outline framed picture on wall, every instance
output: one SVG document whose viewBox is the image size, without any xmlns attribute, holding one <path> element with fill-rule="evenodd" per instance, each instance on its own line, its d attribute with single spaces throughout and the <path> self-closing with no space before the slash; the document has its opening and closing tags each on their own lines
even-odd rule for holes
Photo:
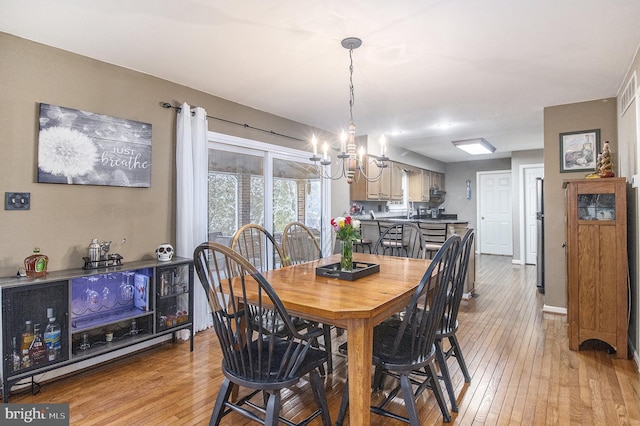
<svg viewBox="0 0 640 426">
<path fill-rule="evenodd" d="M 597 156 L 600 151 L 600 129 L 595 129 L 591 130 L 587 130 L 563 133 L 560 133 L 560 172 L 563 173 L 567 172 L 594 171 L 596 166 Z"/>
<path fill-rule="evenodd" d="M 151 177 L 151 154 L 152 124 L 53 105 L 41 103 L 39 118 L 38 161 L 38 183 L 51 183 L 135 187 L 150 187 Z"/>
</svg>

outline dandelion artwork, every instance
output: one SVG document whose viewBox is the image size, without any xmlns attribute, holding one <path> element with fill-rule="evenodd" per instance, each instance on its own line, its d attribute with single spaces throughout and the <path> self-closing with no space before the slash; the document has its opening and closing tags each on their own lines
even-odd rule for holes
<svg viewBox="0 0 640 426">
<path fill-rule="evenodd" d="M 41 103 L 39 119 L 38 168 L 38 182 L 136 187 L 149 187 L 151 174 L 151 124 Z"/>
</svg>

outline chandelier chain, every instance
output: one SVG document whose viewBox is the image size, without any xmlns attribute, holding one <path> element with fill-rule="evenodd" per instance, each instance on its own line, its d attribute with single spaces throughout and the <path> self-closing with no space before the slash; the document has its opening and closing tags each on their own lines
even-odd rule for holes
<svg viewBox="0 0 640 426">
<path fill-rule="evenodd" d="M 350 86 L 349 84 L 350 94 L 349 106 L 350 116 L 350 120 L 353 124 L 354 120 L 353 115 L 353 106 L 355 102 L 354 88 L 353 81 L 353 49 L 352 46 L 349 50 L 350 64 L 349 68 L 350 76 Z"/>
</svg>

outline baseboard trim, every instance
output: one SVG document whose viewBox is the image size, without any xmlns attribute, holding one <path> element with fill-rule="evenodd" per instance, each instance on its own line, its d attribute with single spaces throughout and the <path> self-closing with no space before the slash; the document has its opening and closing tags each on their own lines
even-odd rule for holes
<svg viewBox="0 0 640 426">
<path fill-rule="evenodd" d="M 562 307 L 552 306 L 544 304 L 543 307 L 542 311 L 546 313 L 549 313 L 563 315 L 567 315 L 567 308 Z"/>
</svg>

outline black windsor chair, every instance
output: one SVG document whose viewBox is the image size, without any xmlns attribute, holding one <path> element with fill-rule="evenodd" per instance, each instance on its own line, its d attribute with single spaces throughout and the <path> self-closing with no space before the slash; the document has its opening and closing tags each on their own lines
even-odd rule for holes
<svg viewBox="0 0 640 426">
<path fill-rule="evenodd" d="M 282 240 L 283 253 L 287 263 L 294 265 L 300 263 L 304 263 L 322 258 L 321 248 L 314 233 L 304 224 L 297 222 L 293 222 L 286 225 L 283 231 Z M 323 329 L 324 345 L 326 350 L 329 355 L 327 366 L 327 373 L 331 374 L 333 370 L 331 338 L 331 327 L 326 324 L 321 325 Z"/>
<path fill-rule="evenodd" d="M 458 407 L 447 363 L 448 359 L 453 356 L 458 362 L 466 383 L 470 382 L 471 378 L 462 353 L 459 342 L 456 335 L 458 328 L 458 322 L 457 318 L 464 290 L 464 284 L 467 278 L 468 272 L 469 258 L 472 254 L 473 248 L 474 232 L 474 228 L 468 228 L 462 239 L 456 261 L 456 267 L 452 279 L 452 284 L 447 299 L 442 324 L 436 331 L 436 337 L 435 341 L 436 349 L 436 356 L 445 386 L 449 395 L 453 412 L 458 412 Z M 450 348 L 444 352 L 443 348 L 443 340 L 449 340 Z"/>
<path fill-rule="evenodd" d="M 331 421 L 324 388 L 318 370 L 327 360 L 326 352 L 313 347 L 312 342 L 323 333 L 320 328 L 312 328 L 303 333 L 297 331 L 290 316 L 274 290 L 257 269 L 238 253 L 223 245 L 211 242 L 199 244 L 194 253 L 195 269 L 207 295 L 213 318 L 213 325 L 223 354 L 222 371 L 225 377 L 217 397 L 209 425 L 218 425 L 223 417 L 232 412 L 236 412 L 254 421 L 267 425 L 276 426 L 280 420 L 289 425 L 295 424 L 280 417 L 281 390 L 294 388 L 304 375 L 308 375 L 317 409 L 298 425 L 305 425 L 319 415 L 325 426 L 331 425 Z M 239 387 L 249 388 L 251 393 L 234 402 L 230 399 L 233 389 Z M 257 393 L 262 393 L 262 400 L 257 402 L 252 399 Z M 251 325 L 260 323 L 261 327 Z"/>
<path fill-rule="evenodd" d="M 395 377 L 400 382 L 379 405 L 370 407 L 373 413 L 397 419 L 415 426 L 420 425 L 416 405 L 416 400 L 426 388 L 432 390 L 445 421 L 450 423 L 451 417 L 446 405 L 434 364 L 436 351 L 435 341 L 436 331 L 442 322 L 451 276 L 455 267 L 455 261 L 460 243 L 460 236 L 454 235 L 448 239 L 434 257 L 404 311 L 398 324 L 384 322 L 374 328 L 373 362 L 378 374 Z M 388 405 L 401 391 L 408 418 L 387 410 Z M 348 383 L 345 387 L 336 425 L 342 425 L 348 405 Z M 411 377 L 415 370 L 424 370 L 427 374 L 418 380 Z"/>
</svg>

